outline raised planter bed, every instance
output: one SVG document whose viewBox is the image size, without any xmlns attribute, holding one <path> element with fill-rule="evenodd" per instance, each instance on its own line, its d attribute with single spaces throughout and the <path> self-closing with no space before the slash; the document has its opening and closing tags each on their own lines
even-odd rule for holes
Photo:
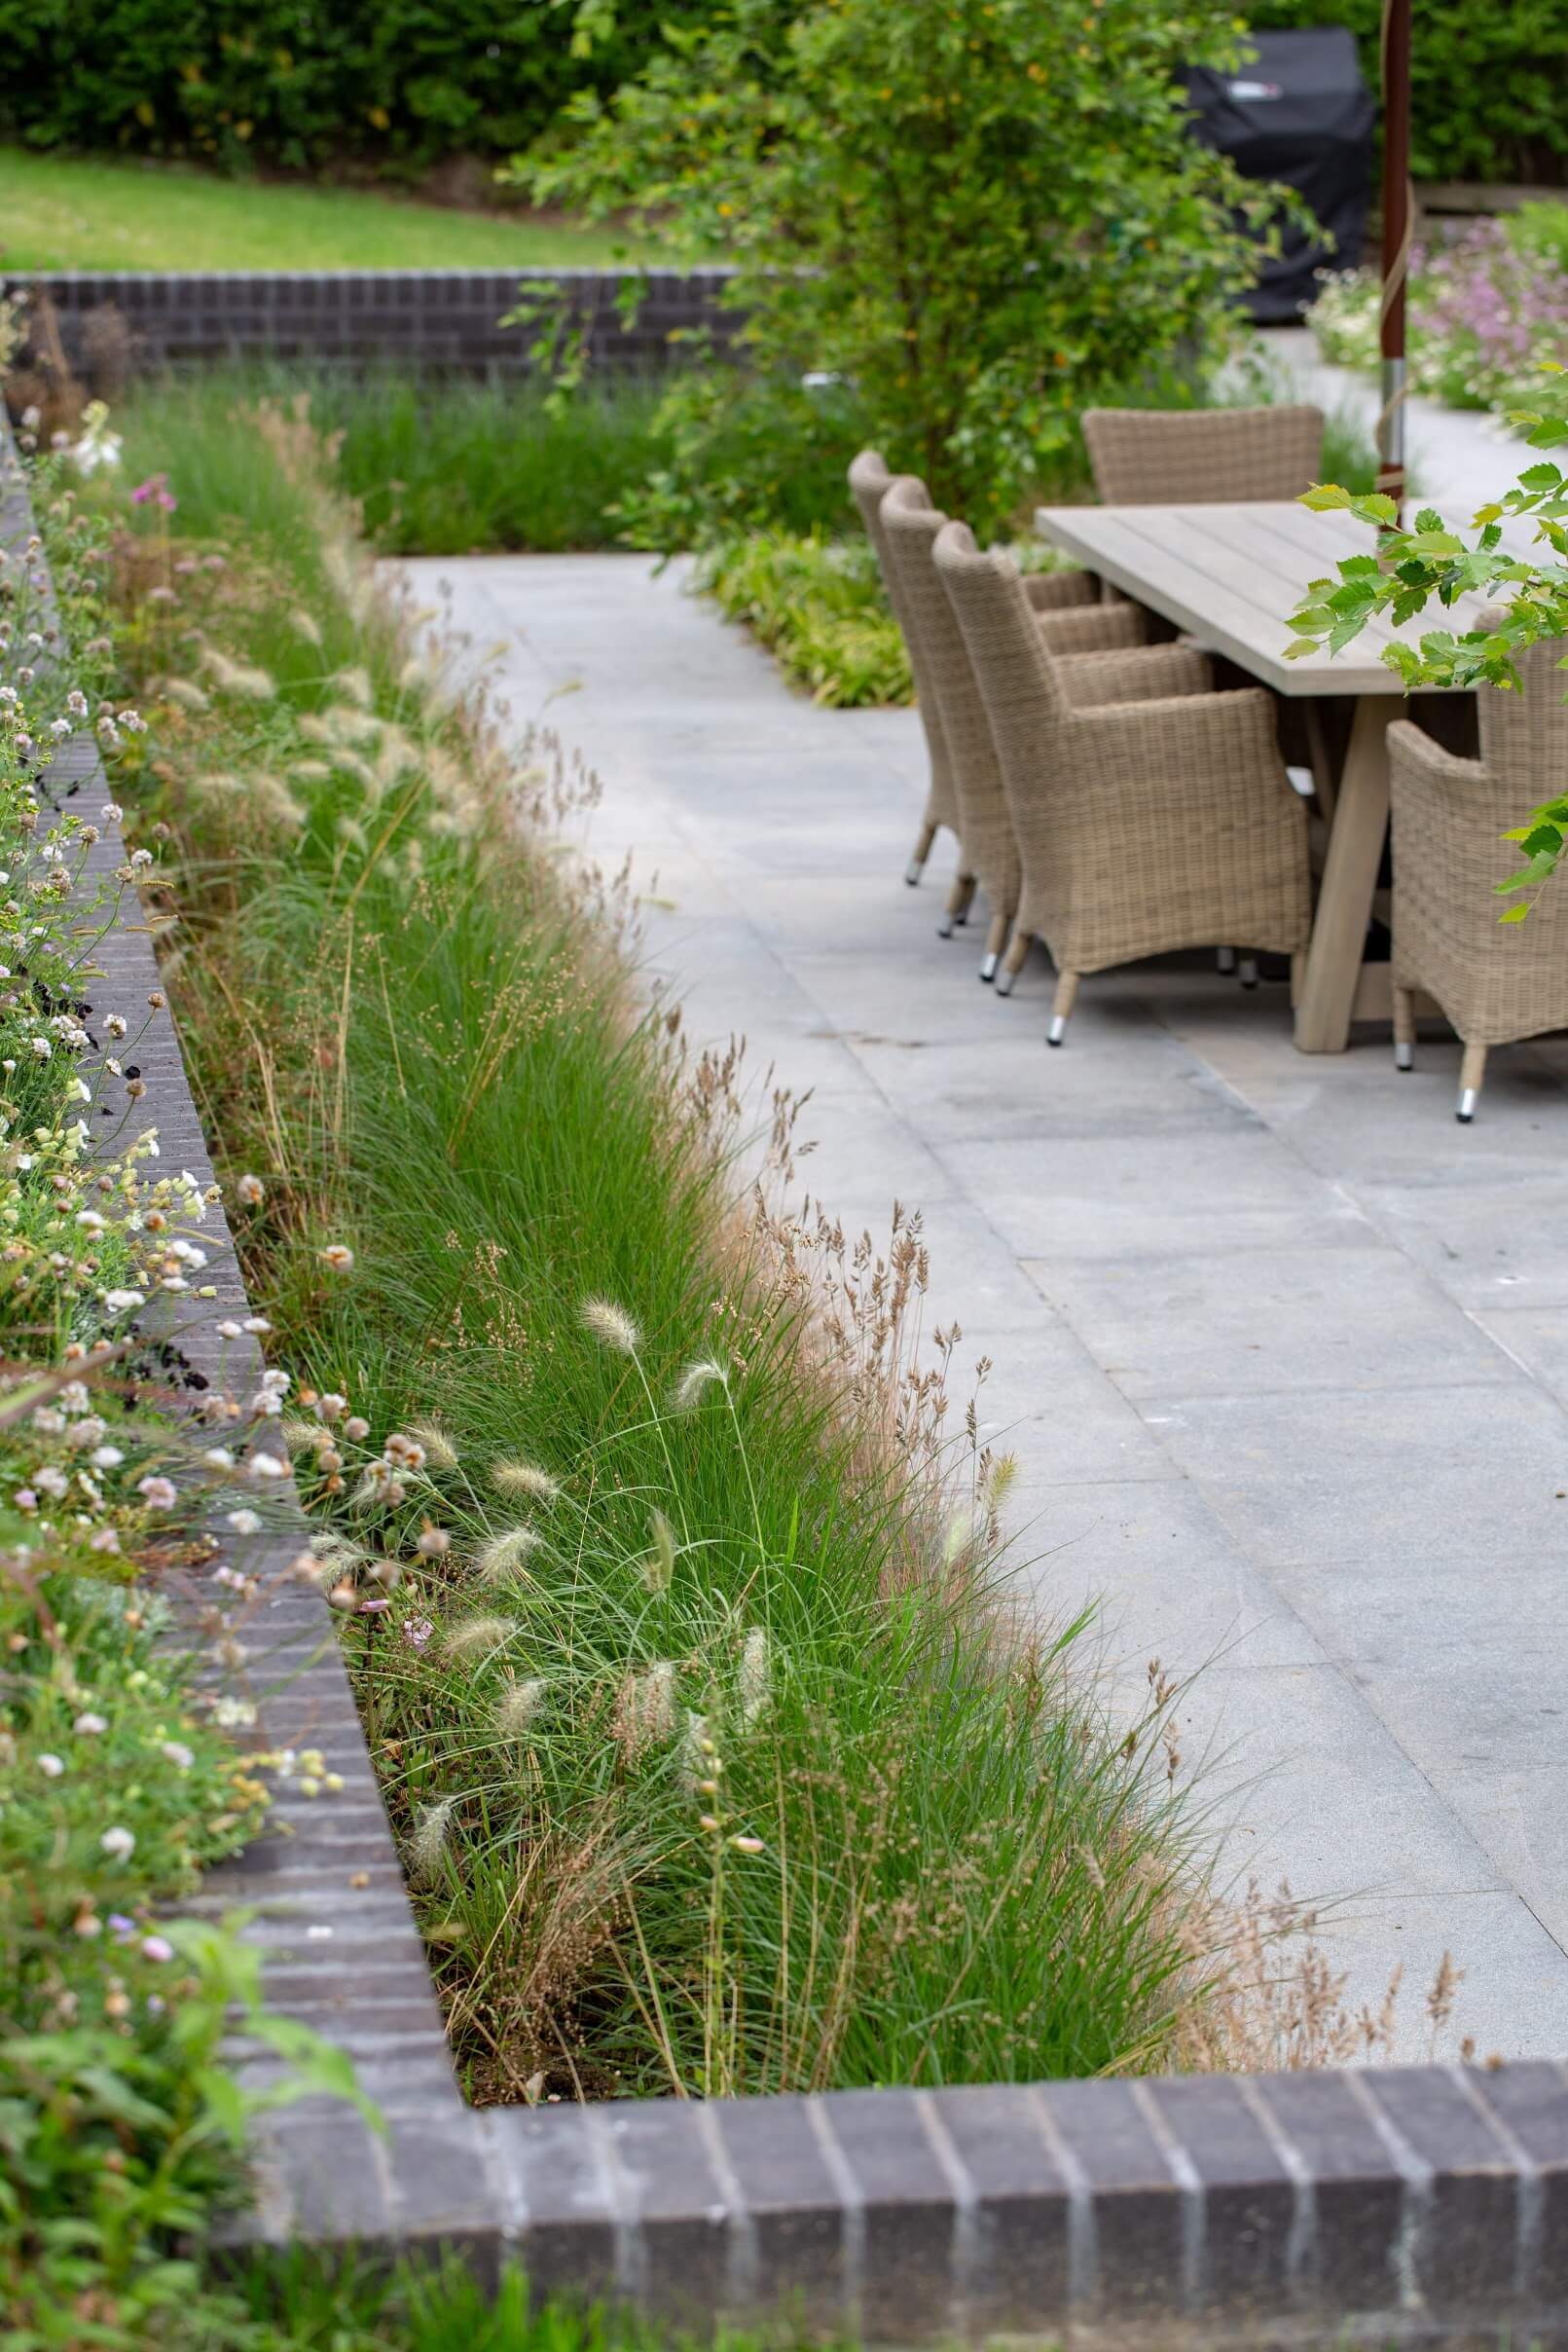
<svg viewBox="0 0 1568 2352">
<path fill-rule="evenodd" d="M 272 2004 L 320 2029 L 348 2053 L 386 2125 L 380 2137 L 341 2103 L 315 2099 L 270 2117 L 257 2150 L 258 2197 L 231 2239 L 280 2246 L 302 2240 L 387 2255 L 455 2246 L 486 2276 L 516 2256 L 542 2291 L 625 2297 L 651 2313 L 693 2325 L 781 2312 L 889 2343 L 1024 2333 L 1106 2345 L 1405 2343 L 1568 2345 L 1568 2081 L 1556 2065 L 955 2087 L 725 2101 L 470 2111 L 459 2098 L 390 1834 L 324 1600 L 287 1571 L 306 1532 L 303 1518 L 235 1551 L 265 1590 L 248 1636 L 260 1744 L 319 1746 L 345 1784 L 330 1800 L 281 1792 L 269 1834 L 205 1883 L 204 1907 L 253 1906 Z M 204 1179 L 211 1173 L 173 1028 L 163 1013 L 140 1057 L 164 1153 Z M 232 1249 L 219 1224 L 202 1326 L 180 1341 L 198 1378 L 232 1381 L 251 1368 L 220 1353 L 215 1324 L 245 1305 Z M 109 985 L 127 1003 L 157 987 L 150 937 L 128 921 L 103 943 Z M 76 736 L 52 772 L 52 789 L 105 791 L 92 745 Z M 31 525 L 20 482 L 7 478 L 0 542 L 20 545 Z M 106 836 L 93 856 L 112 868 L 124 846 Z"/>
</svg>

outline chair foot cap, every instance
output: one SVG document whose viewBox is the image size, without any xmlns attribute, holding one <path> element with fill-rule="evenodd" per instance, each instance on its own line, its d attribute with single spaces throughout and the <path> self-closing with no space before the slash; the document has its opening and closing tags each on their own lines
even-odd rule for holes
<svg viewBox="0 0 1568 2352">
<path fill-rule="evenodd" d="M 913 888 L 918 887 L 922 878 L 923 866 L 919 862 L 911 861 L 904 873 L 904 880 L 907 886 Z"/>
<path fill-rule="evenodd" d="M 1258 965 L 1255 959 L 1247 958 L 1242 960 L 1239 966 L 1240 984 L 1246 991 L 1258 988 L 1259 975 Z"/>
<path fill-rule="evenodd" d="M 995 992 L 998 998 L 1006 998 L 1012 993 L 1014 982 L 1013 976 L 1010 973 L 1003 972 L 997 977 L 995 983 Z"/>
<path fill-rule="evenodd" d="M 944 916 L 936 928 L 936 935 L 939 938 L 949 939 L 953 937 L 954 923 L 952 916 Z"/>
<path fill-rule="evenodd" d="M 1216 950 L 1217 971 L 1220 974 L 1228 976 L 1234 974 L 1236 967 L 1236 956 L 1233 948 L 1222 947 Z"/>
<path fill-rule="evenodd" d="M 1466 1089 L 1461 1095 L 1455 1116 L 1458 1123 L 1471 1123 L 1474 1119 L 1477 1096 L 1477 1089 Z"/>
<path fill-rule="evenodd" d="M 1047 1032 L 1046 1043 L 1048 1047 L 1055 1048 L 1061 1046 L 1065 1037 L 1066 1018 L 1058 1017 L 1053 1019 Z"/>
<path fill-rule="evenodd" d="M 993 983 L 996 977 L 1000 958 L 998 954 L 988 953 L 983 959 L 977 975 L 982 983 Z"/>
<path fill-rule="evenodd" d="M 1413 1069 L 1413 1045 L 1397 1042 L 1395 1048 L 1395 1067 L 1401 1073 L 1410 1073 Z"/>
</svg>

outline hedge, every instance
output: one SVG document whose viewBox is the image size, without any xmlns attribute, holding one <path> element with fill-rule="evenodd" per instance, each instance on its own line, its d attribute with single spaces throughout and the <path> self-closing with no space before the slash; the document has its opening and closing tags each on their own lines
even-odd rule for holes
<svg viewBox="0 0 1568 2352">
<path fill-rule="evenodd" d="M 586 83 L 608 89 L 637 70 L 666 24 L 710 13 L 696 0 L 617 0 L 615 35 L 585 60 L 570 54 L 574 9 L 551 0 L 0 0 L 0 136 L 47 147 L 194 157 L 237 168 L 346 166 L 399 177 L 463 155 L 492 160 L 524 146 L 548 126 L 572 91 Z"/>
<path fill-rule="evenodd" d="M 712 15 L 717 0 L 616 0 L 616 34 L 586 60 L 572 55 L 570 0 L 0 0 L 0 136 L 42 146 L 197 157 L 232 167 L 344 168 L 409 177 L 457 156 L 495 160 L 530 142 L 577 86 L 612 87 L 639 67 L 666 22 L 689 23 Z M 1414 169 L 1419 178 L 1568 183 L 1568 0 L 1414 1 Z M 1359 34 L 1368 79 L 1376 86 L 1380 0 L 1255 0 L 1250 17 L 1259 26 L 1310 24 L 1334 17 Z"/>
<path fill-rule="evenodd" d="M 1412 0 L 1412 168 L 1415 179 L 1556 186 L 1568 185 L 1568 110 L 1562 98 L 1568 84 L 1568 0 Z M 1345 23 L 1359 36 L 1364 71 L 1374 92 L 1378 87 L 1381 0 L 1255 0 L 1246 14 L 1258 27 L 1307 26 L 1330 20 Z"/>
</svg>

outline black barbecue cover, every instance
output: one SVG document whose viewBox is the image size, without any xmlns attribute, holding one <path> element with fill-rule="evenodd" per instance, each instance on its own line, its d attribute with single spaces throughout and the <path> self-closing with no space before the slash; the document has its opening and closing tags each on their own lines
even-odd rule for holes
<svg viewBox="0 0 1568 2352">
<path fill-rule="evenodd" d="M 1317 270 L 1349 268 L 1360 262 L 1369 193 L 1375 104 L 1361 75 L 1354 35 L 1342 25 L 1291 30 L 1251 30 L 1246 45 L 1256 54 L 1228 74 L 1206 67 L 1189 68 L 1185 77 L 1198 137 L 1231 158 L 1247 178 L 1285 184 L 1301 194 L 1325 235 L 1314 235 L 1287 222 L 1280 257 L 1267 259 L 1248 301 L 1253 319 L 1264 324 L 1297 317 L 1315 298 Z"/>
</svg>

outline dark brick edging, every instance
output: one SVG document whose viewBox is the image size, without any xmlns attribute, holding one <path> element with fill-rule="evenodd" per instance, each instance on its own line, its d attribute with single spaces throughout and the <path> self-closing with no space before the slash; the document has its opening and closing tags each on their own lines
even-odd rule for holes
<svg viewBox="0 0 1568 2352">
<path fill-rule="evenodd" d="M 367 2252 L 459 2248 L 485 2277 L 516 2255 L 542 2290 L 630 2297 L 651 2313 L 688 2323 L 790 2311 L 817 2328 L 857 2327 L 883 2343 L 1026 2332 L 1087 2347 L 1393 2344 L 1568 2346 L 1568 2076 L 1554 2064 L 1004 2085 L 474 2113 L 462 2103 L 350 1688 L 320 1593 L 285 1574 L 306 1530 L 236 1544 L 237 1562 L 265 1580 L 263 1603 L 249 1627 L 264 1746 L 318 1746 L 346 1786 L 332 1799 L 283 1793 L 267 1836 L 205 1882 L 201 1910 L 254 1906 L 270 2003 L 316 2027 L 348 2052 L 388 2128 L 380 2140 L 342 2103 L 313 2098 L 268 2118 L 257 2148 L 259 2199 L 231 2236 L 236 2243 L 351 2242 Z M 164 1156 L 206 1181 L 211 1170 L 167 1012 L 137 1050 Z M 210 1276 L 220 1292 L 180 1341 L 198 1373 L 232 1383 L 260 1366 L 222 1349 L 214 1325 L 245 1305 L 227 1232 L 214 1213 Z M 158 984 L 150 937 L 126 922 L 103 942 L 101 997 L 129 1011 Z M 108 796 L 92 744 L 79 734 L 51 770 L 52 790 Z M 16 545 L 27 532 L 26 502 L 5 485 L 0 544 Z M 108 837 L 93 850 L 93 870 L 113 869 L 124 848 Z M 237 2054 L 248 2079 L 265 2079 L 273 2062 Z"/>
<path fill-rule="evenodd" d="M 29 279 L 54 304 L 67 354 L 97 390 L 113 391 L 113 375 L 262 358 L 357 370 L 368 364 L 437 376 L 463 375 L 517 382 L 529 374 L 529 329 L 497 323 L 517 306 L 520 287 L 560 284 L 572 321 L 583 331 L 592 368 L 612 374 L 652 374 L 669 366 L 681 348 L 671 339 L 706 328 L 721 347 L 735 334 L 740 315 L 720 300 L 733 272 L 723 267 L 686 272 L 564 269 L 185 273 L 63 272 Z M 636 320 L 624 322 L 616 297 L 627 276 L 638 285 Z M 124 324 L 119 336 L 102 329 L 111 312 Z"/>
</svg>

